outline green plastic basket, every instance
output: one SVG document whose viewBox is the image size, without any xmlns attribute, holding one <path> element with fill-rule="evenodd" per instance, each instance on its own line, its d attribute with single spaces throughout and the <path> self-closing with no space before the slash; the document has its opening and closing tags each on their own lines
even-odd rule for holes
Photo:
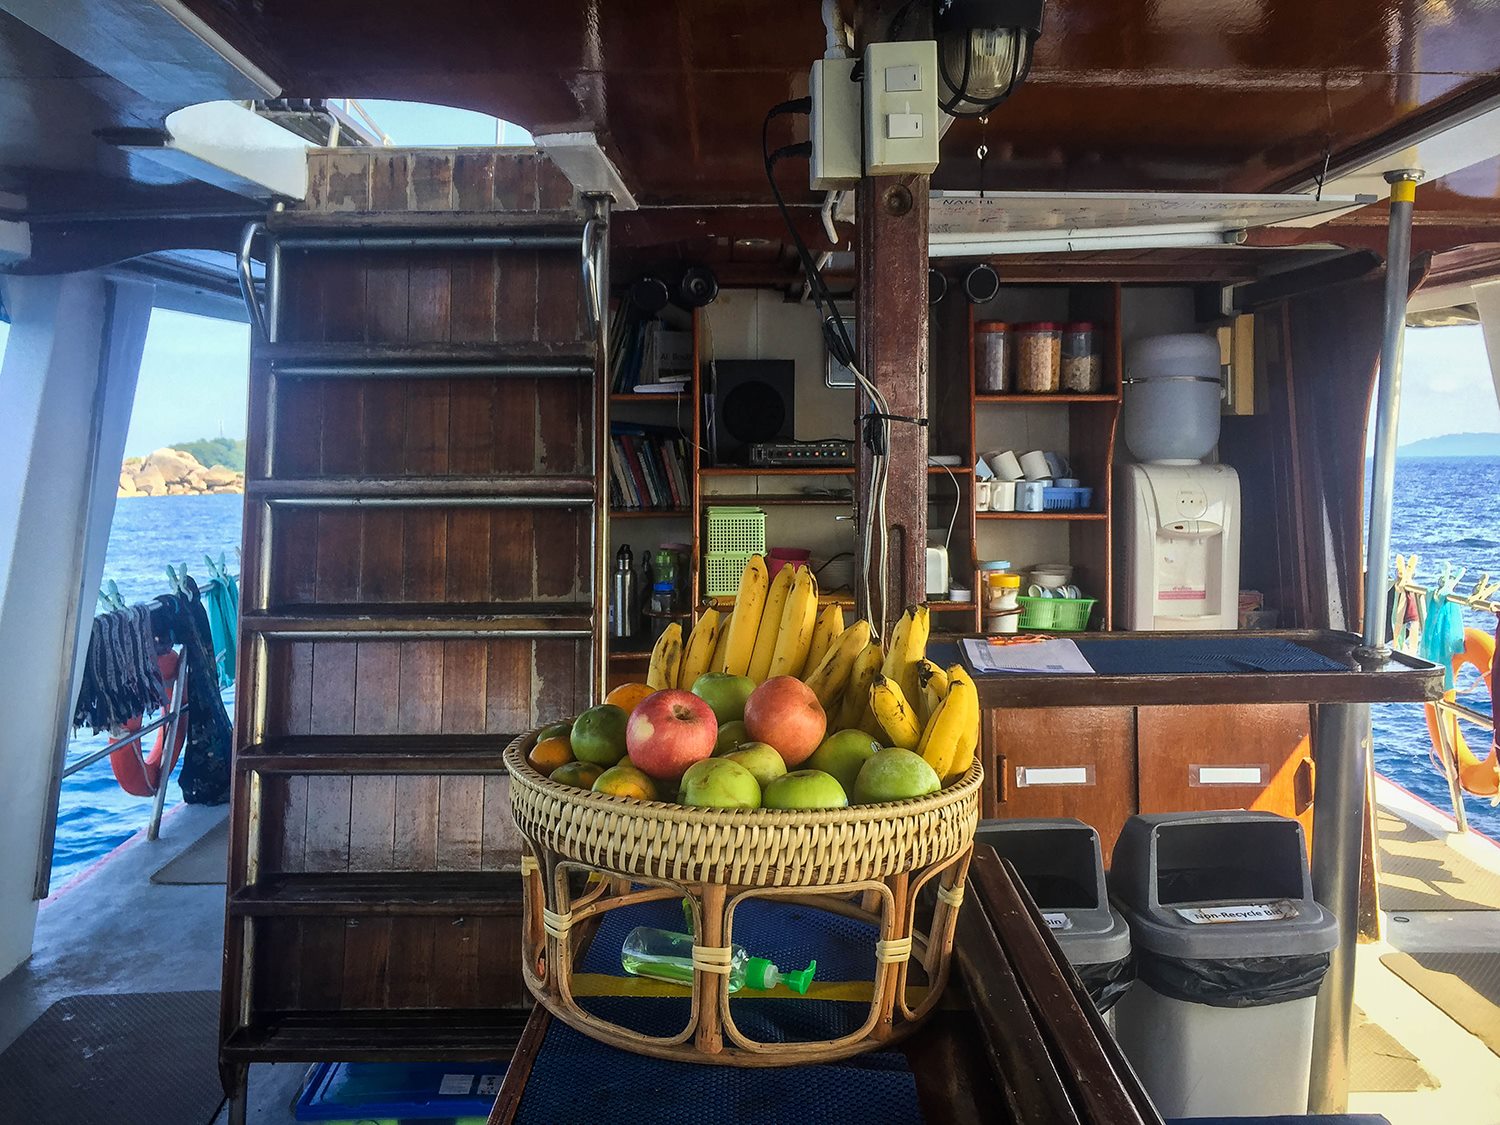
<svg viewBox="0 0 1500 1125">
<path fill-rule="evenodd" d="M 707 510 L 707 521 L 705 551 L 710 557 L 720 554 L 738 554 L 743 559 L 753 554 L 766 555 L 766 513 L 758 507 L 733 506 L 710 506 Z M 739 576 L 738 571 L 734 579 L 737 589 Z"/>
<path fill-rule="evenodd" d="M 1021 630 L 1081 631 L 1087 628 L 1090 616 L 1097 599 L 1074 599 L 1019 596 L 1018 600 L 1021 610 L 1018 626 Z"/>
<path fill-rule="evenodd" d="M 752 552 L 710 552 L 705 554 L 702 578 L 704 595 L 711 598 L 733 596 L 737 594 L 745 566 L 751 556 Z"/>
</svg>

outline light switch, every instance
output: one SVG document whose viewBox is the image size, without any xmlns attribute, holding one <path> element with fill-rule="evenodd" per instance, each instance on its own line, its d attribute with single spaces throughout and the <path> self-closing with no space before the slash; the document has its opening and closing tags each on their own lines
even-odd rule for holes
<svg viewBox="0 0 1500 1125">
<path fill-rule="evenodd" d="M 922 90 L 920 67 L 909 65 L 886 67 L 884 73 L 885 92 L 913 92 Z"/>
<path fill-rule="evenodd" d="M 887 115 L 887 137 L 893 139 L 908 139 L 921 138 L 923 134 L 922 125 L 922 115 L 912 113 L 893 113 Z"/>
</svg>

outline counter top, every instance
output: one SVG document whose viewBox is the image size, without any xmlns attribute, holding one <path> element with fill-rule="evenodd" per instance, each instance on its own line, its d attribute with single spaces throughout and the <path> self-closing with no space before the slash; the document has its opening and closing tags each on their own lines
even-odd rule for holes
<svg viewBox="0 0 1500 1125">
<path fill-rule="evenodd" d="M 1345 703 L 1424 702 L 1440 698 L 1444 689 L 1442 669 L 1427 661 L 1394 651 L 1379 663 L 1364 664 L 1354 655 L 1363 645 L 1359 635 L 1329 629 L 1174 633 L 1111 632 L 1070 634 L 1084 649 L 1130 641 L 1134 654 L 1143 643 L 1159 650 L 1159 659 L 1143 659 L 1140 672 L 1098 674 L 988 674 L 975 676 L 982 708 L 1010 708 L 1270 703 Z M 1204 641 L 1257 638 L 1289 642 L 1319 657 L 1320 670 L 1161 671 L 1172 662 L 1173 646 L 1200 648 Z"/>
</svg>

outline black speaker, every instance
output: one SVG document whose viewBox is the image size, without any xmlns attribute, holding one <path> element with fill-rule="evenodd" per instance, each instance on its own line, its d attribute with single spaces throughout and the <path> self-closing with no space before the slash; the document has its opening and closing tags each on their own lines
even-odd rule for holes
<svg viewBox="0 0 1500 1125">
<path fill-rule="evenodd" d="M 715 463 L 719 465 L 748 465 L 748 446 L 752 443 L 792 439 L 794 435 L 794 403 L 795 363 L 790 360 L 716 360 L 713 365 L 713 381 L 710 435 Z"/>
</svg>

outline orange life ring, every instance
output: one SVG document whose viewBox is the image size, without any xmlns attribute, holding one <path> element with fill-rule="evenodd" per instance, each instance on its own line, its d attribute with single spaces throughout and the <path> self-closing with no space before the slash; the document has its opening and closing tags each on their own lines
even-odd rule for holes
<svg viewBox="0 0 1500 1125">
<path fill-rule="evenodd" d="M 111 767 L 117 782 L 126 793 L 139 797 L 152 797 L 170 774 L 185 743 L 187 735 L 186 719 L 178 722 L 170 759 L 164 762 L 166 740 L 170 722 L 157 729 L 155 742 L 150 753 L 142 756 L 135 745 L 120 748 L 110 755 Z M 158 666 L 166 688 L 168 711 L 176 707 L 177 676 L 180 660 L 178 653 L 170 650 L 158 658 Z M 126 730 L 134 733 L 144 724 L 144 716 L 139 716 L 125 723 Z"/>
<path fill-rule="evenodd" d="M 1428 703 L 1425 707 L 1427 725 L 1434 754 L 1441 763 L 1442 747 L 1438 722 L 1445 723 L 1458 766 L 1459 780 L 1464 790 L 1476 796 L 1494 797 L 1500 790 L 1500 752 L 1492 741 L 1489 756 L 1481 760 L 1470 749 L 1462 732 L 1457 716 L 1440 712 L 1436 706 Z M 1495 655 L 1495 640 L 1486 631 L 1467 627 L 1464 631 L 1464 650 L 1452 657 L 1452 667 L 1455 678 L 1463 665 L 1471 666 L 1481 673 L 1486 690 L 1491 689 Z M 1458 696 L 1455 688 L 1444 693 L 1444 701 L 1454 702 Z"/>
</svg>

